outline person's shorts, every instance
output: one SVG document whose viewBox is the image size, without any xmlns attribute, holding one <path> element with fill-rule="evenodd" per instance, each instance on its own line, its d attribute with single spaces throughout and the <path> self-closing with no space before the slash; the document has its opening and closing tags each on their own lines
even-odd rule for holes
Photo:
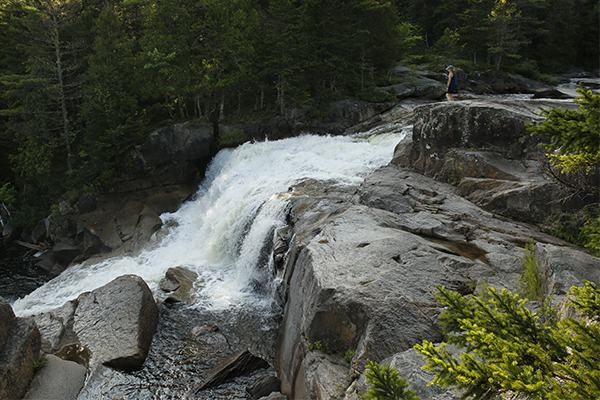
<svg viewBox="0 0 600 400">
<path fill-rule="evenodd" d="M 458 91 L 456 87 L 452 88 L 449 88 L 447 91 L 447 93 L 455 94 L 459 92 Z"/>
</svg>

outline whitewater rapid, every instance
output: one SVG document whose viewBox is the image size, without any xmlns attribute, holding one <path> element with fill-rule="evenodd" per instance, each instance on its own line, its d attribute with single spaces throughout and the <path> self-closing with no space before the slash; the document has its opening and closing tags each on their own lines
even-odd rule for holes
<svg viewBox="0 0 600 400">
<path fill-rule="evenodd" d="M 260 307 L 260 303 L 270 301 L 267 296 L 259 296 L 247 286 L 254 280 L 263 280 L 269 265 L 258 265 L 265 260 L 259 256 L 265 243 L 272 239 L 274 229 L 285 226 L 286 193 L 291 185 L 304 179 L 335 180 L 341 185 L 355 185 L 360 183 L 369 172 L 389 162 L 396 145 L 410 130 L 406 127 L 395 131 L 378 134 L 368 133 L 357 136 L 323 136 L 307 135 L 283 140 L 247 143 L 235 149 L 222 150 L 212 161 L 194 199 L 183 204 L 177 212 L 160 215 L 164 224 L 139 255 L 109 258 L 99 262 L 90 261 L 70 267 L 60 275 L 13 304 L 14 312 L 20 316 L 39 314 L 61 306 L 81 294 L 102 286 L 123 274 L 137 274 L 148 283 L 158 301 L 163 295 L 158 288 L 159 281 L 170 267 L 183 266 L 197 273 L 194 307 L 210 310 L 219 310 L 252 304 Z"/>
</svg>

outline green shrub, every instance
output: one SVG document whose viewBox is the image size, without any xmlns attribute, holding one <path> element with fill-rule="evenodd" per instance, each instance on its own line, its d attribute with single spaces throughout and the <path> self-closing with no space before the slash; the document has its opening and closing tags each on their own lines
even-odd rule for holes
<svg viewBox="0 0 600 400">
<path fill-rule="evenodd" d="M 355 350 L 353 349 L 348 349 L 344 354 L 344 358 L 347 362 L 351 362 L 355 355 Z"/>
<path fill-rule="evenodd" d="M 38 359 L 34 361 L 33 366 L 35 371 L 37 371 L 43 368 L 47 363 L 47 359 L 43 355 L 38 358 Z"/>
<path fill-rule="evenodd" d="M 225 147 L 229 146 L 238 145 L 244 142 L 245 138 L 244 133 L 242 129 L 234 129 L 227 132 L 220 133 L 219 140 L 220 146 Z"/>
<path fill-rule="evenodd" d="M 7 183 L 0 187 L 0 202 L 5 204 L 6 205 L 11 206 L 15 204 L 17 200 L 17 192 L 12 186 L 10 183 Z"/>
<path fill-rule="evenodd" d="M 600 217 L 591 219 L 580 229 L 587 238 L 587 242 L 585 245 L 591 255 L 598 257 L 600 257 Z"/>
<path fill-rule="evenodd" d="M 437 298 L 445 308 L 441 316 L 441 323 L 446 328 L 447 341 L 463 349 L 459 359 L 447 351 L 445 343 L 435 345 L 427 341 L 415 346 L 416 351 L 424 356 L 426 363 L 425 369 L 437 374 L 431 384 L 437 384 L 443 387 L 453 387 L 464 390 L 463 399 L 493 399 L 504 395 L 521 396 L 532 399 L 554 399 L 587 400 L 600 398 L 600 326 L 597 321 L 599 317 L 600 291 L 596 285 L 587 282 L 584 288 L 572 288 L 570 295 L 576 296 L 571 305 L 591 318 L 592 322 L 571 318 L 541 318 L 524 305 L 528 302 L 505 290 L 499 291 L 489 287 L 487 302 L 472 296 L 464 297 L 459 294 L 438 287 Z"/>
<path fill-rule="evenodd" d="M 586 247 L 588 252 L 592 255 L 600 257 L 600 210 L 596 207 L 589 207 L 575 213 L 563 214 L 559 214 L 549 218 L 546 222 L 545 232 L 581 247 Z"/>
<path fill-rule="evenodd" d="M 367 382 L 371 384 L 369 391 L 363 398 L 369 400 L 420 400 L 415 391 L 408 389 L 408 384 L 405 379 L 400 377 L 399 373 L 395 369 L 387 364 L 381 368 L 376 362 L 368 361 L 365 374 L 367 378 Z"/>
<path fill-rule="evenodd" d="M 572 304 L 583 314 L 588 318 L 593 319 L 600 316 L 600 291 L 597 285 L 584 279 L 585 287 L 571 287 L 571 294 L 577 298 L 571 300 Z"/>
<path fill-rule="evenodd" d="M 545 278 L 545 271 L 541 270 L 538 260 L 535 256 L 534 245 L 529 243 L 525 248 L 525 256 L 523 262 L 524 267 L 520 282 L 520 292 L 522 296 L 531 300 L 538 301 L 545 304 L 546 298 L 546 285 L 547 281 Z"/>
<path fill-rule="evenodd" d="M 358 93 L 359 99 L 369 102 L 376 102 L 374 103 L 383 102 L 396 102 L 397 100 L 396 96 L 395 89 L 391 91 L 385 91 L 377 87 L 373 86 L 369 86 Z"/>
</svg>

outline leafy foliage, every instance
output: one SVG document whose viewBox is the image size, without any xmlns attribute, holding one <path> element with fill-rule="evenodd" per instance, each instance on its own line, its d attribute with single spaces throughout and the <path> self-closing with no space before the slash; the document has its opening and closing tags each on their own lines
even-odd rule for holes
<svg viewBox="0 0 600 400">
<path fill-rule="evenodd" d="M 574 173 L 584 169 L 588 172 L 600 165 L 600 94 L 580 88 L 576 91 L 581 95 L 573 101 L 581 106 L 575 111 L 562 109 L 554 107 L 549 110 L 542 110 L 541 114 L 547 118 L 538 126 L 528 125 L 528 130 L 535 135 L 546 135 L 551 139 L 551 143 L 543 145 L 548 151 L 552 162 L 564 173 Z"/>
<path fill-rule="evenodd" d="M 600 94 L 582 88 L 576 89 L 580 95 L 574 101 L 581 106 L 575 111 L 559 109 L 554 107 L 550 110 L 542 110 L 541 114 L 547 117 L 541 124 L 536 126 L 529 124 L 528 129 L 533 135 L 545 135 L 550 138 L 551 142 L 543 146 L 550 152 L 548 156 L 553 167 L 548 170 L 556 180 L 569 188 L 597 196 L 600 189 L 597 174 L 600 170 Z M 584 238 L 577 240 L 585 245 L 593 255 L 600 255 L 600 220 L 596 217 L 592 217 L 580 231 Z"/>
<path fill-rule="evenodd" d="M 10 183 L 7 183 L 0 187 L 0 202 L 5 204 L 9 206 L 13 205 L 16 201 L 17 197 L 17 193 Z"/>
<path fill-rule="evenodd" d="M 600 257 L 600 210 L 597 205 L 588 207 L 573 213 L 560 214 L 550 217 L 546 222 L 547 226 L 546 231 L 554 236 L 565 240 L 582 247 L 586 247 L 588 252 L 592 255 Z"/>
<path fill-rule="evenodd" d="M 600 291 L 597 285 L 592 282 L 584 281 L 586 287 L 571 287 L 571 293 L 577 299 L 572 299 L 571 302 L 576 306 L 577 310 L 584 314 L 587 318 L 592 319 L 600 317 Z"/>
<path fill-rule="evenodd" d="M 437 374 L 431 384 L 438 384 L 443 387 L 452 386 L 464 390 L 463 398 L 492 399 L 510 393 L 527 396 L 533 399 L 590 399 L 600 397 L 600 327 L 597 322 L 589 323 L 582 319 L 567 318 L 559 320 L 555 318 L 542 318 L 525 306 L 527 301 L 505 290 L 487 289 L 488 300 L 484 301 L 476 297 L 465 297 L 438 287 L 437 299 L 446 307 L 442 313 L 441 320 L 448 336 L 447 342 L 464 349 L 458 358 L 448 352 L 444 343 L 437 346 L 427 341 L 415 346 L 416 351 L 425 357 L 427 363 L 424 368 Z M 571 294 L 578 298 L 571 303 L 575 308 L 589 316 L 599 317 L 597 305 L 600 292 L 596 286 L 587 282 L 585 288 L 573 288 Z"/>
<path fill-rule="evenodd" d="M 588 241 L 584 246 L 589 249 L 590 254 L 595 256 L 600 257 L 600 217 L 597 218 L 593 218 L 586 222 L 586 223 L 581 229 L 583 233 L 588 237 Z"/>
<path fill-rule="evenodd" d="M 368 361 L 365 374 L 367 378 L 367 382 L 371 384 L 369 391 L 364 397 L 367 400 L 418 400 L 419 398 L 413 390 L 408 389 L 408 384 L 405 379 L 400 377 L 399 373 L 392 367 L 388 364 L 384 366 L 379 366 L 376 362 Z"/>
</svg>

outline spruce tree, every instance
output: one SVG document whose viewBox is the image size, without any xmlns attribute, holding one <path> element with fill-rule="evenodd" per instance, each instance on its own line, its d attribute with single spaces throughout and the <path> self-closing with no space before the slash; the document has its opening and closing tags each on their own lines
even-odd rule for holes
<svg viewBox="0 0 600 400">
<path fill-rule="evenodd" d="M 543 316 L 526 307 L 527 301 L 507 291 L 488 288 L 485 294 L 486 300 L 471 296 L 464 297 L 457 293 L 438 288 L 437 298 L 445 308 L 441 317 L 441 323 L 446 328 L 447 342 L 464 349 L 458 358 L 447 351 L 445 343 L 435 345 L 427 341 L 415 346 L 416 351 L 424 356 L 427 365 L 423 368 L 437 374 L 431 384 L 437 384 L 443 387 L 454 387 L 464 391 L 463 399 L 494 399 L 505 394 L 518 394 L 534 399 L 559 399 L 588 400 L 600 397 L 600 331 L 598 307 L 600 303 L 600 291 L 594 283 L 586 282 L 584 288 L 572 288 L 570 295 L 574 297 L 570 304 L 577 310 L 585 314 L 586 318 L 550 318 L 547 313 Z"/>
<path fill-rule="evenodd" d="M 378 363 L 368 360 L 365 374 L 367 381 L 371 386 L 364 398 L 367 400 L 420 400 L 415 391 L 408 389 L 408 384 L 405 378 L 400 377 L 399 373 L 395 369 L 387 364 L 384 366 L 379 366 Z"/>
</svg>

